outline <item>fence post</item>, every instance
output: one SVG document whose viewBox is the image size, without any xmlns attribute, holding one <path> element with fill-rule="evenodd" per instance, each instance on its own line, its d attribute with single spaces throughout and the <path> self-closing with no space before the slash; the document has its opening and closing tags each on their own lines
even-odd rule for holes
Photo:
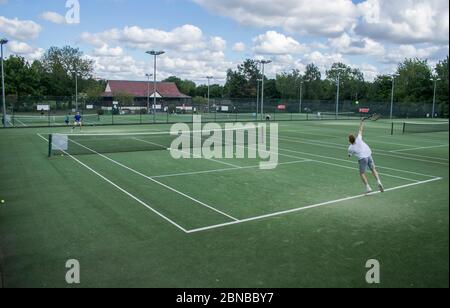
<svg viewBox="0 0 450 308">
<path fill-rule="evenodd" d="M 49 134 L 49 138 L 48 151 L 48 157 L 51 157 L 52 155 L 52 141 L 53 135 L 51 134 Z"/>
</svg>

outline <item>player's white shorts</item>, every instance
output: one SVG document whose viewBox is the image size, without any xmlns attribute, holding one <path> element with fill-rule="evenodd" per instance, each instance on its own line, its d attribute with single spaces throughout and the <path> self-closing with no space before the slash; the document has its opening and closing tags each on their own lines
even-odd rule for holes
<svg viewBox="0 0 450 308">
<path fill-rule="evenodd" d="M 368 167 L 371 171 L 374 171 L 375 167 L 375 165 L 374 161 L 372 157 L 370 157 L 363 159 L 359 160 L 359 165 L 360 173 L 365 173 Z"/>
</svg>

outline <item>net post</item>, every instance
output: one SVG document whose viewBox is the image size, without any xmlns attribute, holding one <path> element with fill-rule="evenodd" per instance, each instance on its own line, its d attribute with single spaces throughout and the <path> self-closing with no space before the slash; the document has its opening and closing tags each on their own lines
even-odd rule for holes
<svg viewBox="0 0 450 308">
<path fill-rule="evenodd" d="M 51 134 L 49 134 L 49 137 L 48 141 L 49 139 L 48 148 L 48 157 L 50 158 L 52 155 L 52 143 L 53 135 Z"/>
<path fill-rule="evenodd" d="M 403 123 L 403 129 L 402 130 L 404 135 L 406 131 L 406 123 L 407 122 Z"/>
<path fill-rule="evenodd" d="M 391 135 L 394 135 L 394 122 L 392 122 L 391 125 Z"/>
</svg>

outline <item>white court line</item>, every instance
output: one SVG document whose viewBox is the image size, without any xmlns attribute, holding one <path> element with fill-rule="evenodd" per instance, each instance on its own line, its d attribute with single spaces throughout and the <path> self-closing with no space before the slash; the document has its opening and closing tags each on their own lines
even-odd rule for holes
<svg viewBox="0 0 450 308">
<path fill-rule="evenodd" d="M 328 157 L 309 153 L 290 150 L 279 148 L 279 151 L 284 151 L 302 154 L 306 155 L 319 157 L 332 159 L 335 160 L 340 160 L 330 157 Z M 314 160 L 311 161 L 314 162 L 324 164 L 331 165 L 342 168 L 354 170 L 359 170 L 358 168 L 350 167 L 338 164 L 335 164 L 314 159 Z M 379 172 L 379 174 L 385 176 L 389 177 L 396 178 L 412 182 L 418 182 L 418 180 L 415 180 L 407 178 L 389 174 Z M 272 152 L 271 151 L 263 150 L 265 152 L 270 154 L 274 154 L 282 156 L 287 157 L 298 159 L 306 159 L 306 158 L 298 156 Z M 239 147 L 250 148 L 247 146 L 241 146 Z M 429 176 L 434 178 L 436 176 Z M 350 161 L 345 161 L 348 162 Z"/>
<path fill-rule="evenodd" d="M 341 202 L 359 198 L 366 196 L 364 195 L 360 195 L 337 200 L 330 201 L 319 204 L 309 206 L 296 209 L 269 214 L 240 220 L 236 219 L 232 222 L 202 228 L 187 230 L 177 224 L 142 201 L 117 185 L 91 168 L 74 157 L 66 152 L 66 154 L 70 157 L 85 167 L 89 170 L 97 175 L 118 189 L 143 205 L 159 216 L 163 218 L 184 232 L 189 234 L 212 229 L 215 229 L 235 224 L 258 220 L 275 216 L 279 216 L 285 214 L 302 211 L 308 209 L 312 208 Z M 413 186 L 423 184 L 434 181 L 441 180 L 441 178 L 434 178 L 434 179 L 396 187 L 394 188 L 386 189 L 386 193 L 387 192 L 394 190 Z M 37 135 L 48 142 L 48 140 L 39 134 Z M 370 195 L 377 194 L 376 192 Z M 290 156 L 289 154 L 284 156 Z"/>
<path fill-rule="evenodd" d="M 69 140 L 72 142 L 92 152 L 93 153 L 98 155 L 112 162 L 117 165 L 122 167 L 128 170 L 149 180 L 159 185 L 180 195 L 203 206 L 208 208 L 229 218 L 233 220 L 237 221 L 238 219 L 219 210 L 207 204 L 192 197 L 173 188 L 148 176 L 127 166 L 116 161 L 81 144 L 73 140 Z"/>
<path fill-rule="evenodd" d="M 90 167 L 79 160 L 73 156 L 64 151 L 61 151 L 65 154 L 90 171 L 92 172 L 119 190 L 139 203 L 147 208 L 156 214 L 176 227 L 186 233 L 187 233 L 187 230 L 178 224 L 159 212 L 154 209 L 146 203 L 130 193 L 113 182 Z M 37 134 L 38 136 L 48 142 L 49 142 L 49 140 L 39 134 Z"/>
<path fill-rule="evenodd" d="M 342 149 L 346 149 L 340 144 L 335 143 L 331 142 L 319 141 L 314 141 L 312 142 L 308 139 L 301 138 L 283 137 L 286 141 L 309 144 L 314 145 L 322 146 L 331 148 Z M 377 154 L 380 155 L 395 157 L 413 160 L 423 161 L 430 162 L 429 160 L 421 160 L 414 158 L 402 156 L 398 156 L 390 155 L 387 153 L 391 153 L 396 151 L 376 150 Z M 407 153 L 405 153 L 405 154 L 417 157 L 424 158 L 428 158 L 436 160 L 440 160 L 448 162 L 448 159 L 443 158 L 418 155 Z M 440 162 L 435 162 L 433 163 L 449 165 L 447 164 L 449 163 Z M 306 140 L 310 142 L 302 141 Z"/>
<path fill-rule="evenodd" d="M 214 159 L 206 159 L 208 160 L 216 162 L 221 164 L 230 166 L 236 168 L 240 168 L 242 167 L 231 163 L 230 163 Z M 144 140 L 136 138 L 134 138 L 135 140 L 146 143 L 154 145 L 167 149 L 168 148 L 162 145 Z M 200 156 L 193 153 L 192 152 L 193 156 L 195 156 L 198 158 L 204 158 Z M 186 153 L 191 154 L 190 152 L 189 152 L 178 150 L 179 151 L 182 153 Z"/>
<path fill-rule="evenodd" d="M 27 127 L 27 125 L 21 121 L 15 118 L 14 117 L 14 121 L 15 121 L 19 122 L 22 126 Z"/>
<path fill-rule="evenodd" d="M 291 138 L 279 137 L 279 140 L 282 140 L 295 143 L 306 144 L 324 147 L 333 148 L 341 150 L 345 150 L 345 147 L 340 146 L 336 145 L 338 144 L 330 145 L 334 143 L 328 143 L 311 142 L 301 141 L 306 139 L 296 138 Z M 385 156 L 403 159 L 405 160 L 409 160 L 418 161 L 436 164 L 444 165 L 448 166 L 450 164 L 447 162 L 443 162 L 428 160 L 421 159 L 417 158 L 394 155 L 385 153 L 385 151 L 381 150 L 377 151 L 375 151 L 377 155 L 381 156 Z M 442 161 L 442 158 L 432 158 L 435 159 L 441 159 Z"/>
<path fill-rule="evenodd" d="M 279 148 L 279 150 L 284 151 L 307 155 L 310 156 L 317 157 L 334 160 L 339 161 L 343 161 L 347 163 L 354 163 L 347 160 L 339 159 L 332 157 L 320 155 L 297 151 L 287 149 Z M 436 178 L 436 176 L 427 175 L 415 172 L 407 171 L 403 170 L 377 166 L 380 169 L 389 169 L 395 171 L 419 175 L 431 178 Z M 265 150 L 262 151 L 271 154 L 276 154 L 282 156 L 298 159 L 307 159 L 303 157 L 273 152 Z M 405 180 L 413 182 L 418 182 L 418 180 L 415 180 L 385 173 L 378 173 L 382 175 L 395 178 L 399 178 Z M 337 164 L 333 164 L 335 166 L 348 169 L 359 170 L 358 168 L 349 167 L 342 165 Z M 314 162 L 326 164 L 332 164 L 330 163 L 324 162 L 319 160 L 313 160 Z"/>
<path fill-rule="evenodd" d="M 326 156 L 304 152 L 287 149 L 282 149 L 282 148 L 279 150 L 295 153 L 301 154 L 328 159 L 345 162 L 346 163 L 355 163 L 352 161 Z M 434 178 L 438 177 L 434 175 L 429 175 L 421 173 L 392 168 L 377 165 L 378 170 L 379 169 L 385 169 L 399 172 L 412 174 L 426 177 L 430 178 Z M 384 174 L 382 175 L 389 176 L 394 176 L 389 174 Z M 344 167 L 346 166 L 339 165 L 339 166 Z M 354 170 L 359 170 L 356 168 L 354 168 Z M 407 179 L 413 181 L 415 180 Z M 294 156 L 289 156 L 292 157 L 296 157 Z M 316 161 L 319 162 L 323 162 L 321 161 Z"/>
<path fill-rule="evenodd" d="M 319 133 L 325 131 L 323 130 L 329 131 L 333 131 L 331 128 L 327 127 L 308 126 L 308 131 L 319 132 Z M 381 141 L 376 137 L 375 138 L 371 138 L 372 140 L 377 142 L 380 143 L 392 144 L 396 145 L 413 146 L 417 145 L 417 141 L 418 140 L 410 141 L 415 143 L 415 145 L 406 144 L 392 143 Z M 422 139 L 421 141 L 422 143 L 435 144 L 442 144 L 442 142 Z M 408 135 L 402 135 L 402 139 L 407 139 Z M 287 127 L 291 127 L 292 129 L 292 126 L 279 124 L 281 126 Z M 331 137 L 332 135 L 321 135 L 324 136 L 329 136 Z M 340 137 L 340 134 L 339 136 L 335 135 L 332 136 L 336 137 Z M 305 126 L 301 126 L 302 128 Z M 404 141 L 408 141 L 410 140 L 406 140 Z"/>
<path fill-rule="evenodd" d="M 155 179 L 160 178 L 174 177 L 181 176 L 185 176 L 202 174 L 215 173 L 230 171 L 242 170 L 249 169 L 255 169 L 261 167 L 258 165 L 253 165 L 255 166 L 250 166 L 235 168 L 231 168 L 217 169 L 201 171 L 194 172 L 190 172 L 171 174 L 152 176 L 151 177 Z M 294 161 L 282 163 L 272 164 L 268 164 L 271 165 L 277 166 L 284 165 L 299 164 L 301 163 L 314 162 L 313 160 L 309 160 L 305 159 L 305 160 Z"/>
<path fill-rule="evenodd" d="M 336 204 L 356 199 L 367 197 L 367 195 L 363 194 L 359 195 L 335 200 L 334 200 L 312 205 L 298 208 L 290 210 L 282 211 L 264 215 L 253 217 L 232 222 L 214 225 L 206 227 L 189 230 L 186 232 L 189 234 L 196 233 L 209 230 L 221 228 L 228 226 L 240 224 L 248 222 L 260 220 L 272 217 L 284 215 L 320 207 L 327 205 Z M 436 178 L 428 180 L 419 182 L 400 186 L 384 190 L 387 192 L 424 184 L 437 181 L 442 180 L 442 178 Z M 380 192 L 374 192 L 370 194 L 370 196 L 380 194 Z"/>
<path fill-rule="evenodd" d="M 424 147 L 420 147 L 405 149 L 397 150 L 389 151 L 392 152 L 400 152 L 411 151 L 415 150 L 428 149 L 444 147 L 448 147 L 450 145 L 446 144 L 444 145 L 434 146 Z"/>
<path fill-rule="evenodd" d="M 296 133 L 301 135 L 303 134 L 315 136 L 324 137 L 329 137 L 335 139 L 346 139 L 342 137 L 344 136 L 342 135 L 331 135 L 325 134 L 311 133 L 307 130 L 300 130 L 302 131 L 296 130 L 284 130 L 281 132 L 289 132 Z M 371 143 L 380 144 L 386 144 L 400 146 L 410 147 L 414 147 L 418 144 L 417 143 L 414 145 L 410 144 L 398 143 L 382 141 L 376 138 L 370 138 L 371 142 Z M 437 142 L 433 142 L 434 145 Z M 317 132 L 317 131 L 318 130 L 314 131 Z"/>
</svg>

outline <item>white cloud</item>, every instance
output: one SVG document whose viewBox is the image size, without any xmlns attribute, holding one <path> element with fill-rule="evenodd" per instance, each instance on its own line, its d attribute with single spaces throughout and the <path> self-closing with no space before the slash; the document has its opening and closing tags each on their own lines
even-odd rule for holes
<svg viewBox="0 0 450 308">
<path fill-rule="evenodd" d="M 105 45 L 102 46 L 94 50 L 94 54 L 95 56 L 104 57 L 118 57 L 123 55 L 123 49 L 120 47 L 118 47 L 112 48 L 105 44 Z"/>
<path fill-rule="evenodd" d="M 406 58 L 417 58 L 433 60 L 437 60 L 441 59 L 446 55 L 448 55 L 448 46 L 444 47 L 435 46 L 431 46 L 419 48 L 413 45 L 400 45 L 400 46 L 390 49 L 387 53 L 382 59 L 382 63 L 389 63 L 393 64 L 401 62 Z"/>
<path fill-rule="evenodd" d="M 272 54 L 277 55 L 296 54 L 305 51 L 306 47 L 302 45 L 291 37 L 288 37 L 275 31 L 267 31 L 266 33 L 258 36 L 253 39 L 254 47 L 253 49 L 256 54 Z"/>
<path fill-rule="evenodd" d="M 220 78 L 225 78 L 227 69 L 232 67 L 232 63 L 226 60 L 225 53 L 227 42 L 219 36 L 205 37 L 201 29 L 191 25 L 185 25 L 169 31 L 164 31 L 157 29 L 144 29 L 136 26 L 119 29 L 112 29 L 99 33 L 83 33 L 81 37 L 82 41 L 95 47 L 91 56 L 95 60 L 100 76 L 109 78 L 126 77 L 134 79 L 142 79 L 145 74 L 152 70 L 151 58 L 147 56 L 148 62 L 138 62 L 131 56 L 126 54 L 126 50 L 137 50 L 141 52 L 152 49 L 162 49 L 167 52 L 158 58 L 158 80 L 174 75 L 196 81 L 204 83 L 205 76 L 210 75 Z M 123 47 L 110 48 L 119 45 Z M 125 72 L 119 72 L 123 68 Z"/>
<path fill-rule="evenodd" d="M 381 0 L 368 0 L 357 5 L 362 18 L 360 23 L 356 26 L 355 31 L 361 35 L 380 40 L 403 44 L 426 43 L 431 43 L 448 44 L 449 34 L 449 0 L 413 0 L 403 1 Z"/>
<path fill-rule="evenodd" d="M 380 75 L 379 69 L 375 66 L 370 64 L 364 63 L 365 64 L 357 65 L 352 65 L 353 68 L 357 68 L 363 73 L 365 81 L 373 81 L 379 75 Z"/>
<path fill-rule="evenodd" d="M 337 36 L 347 30 L 351 29 L 356 21 L 357 15 L 357 9 L 351 0 L 323 0 L 319 1 L 301 0 L 286 0 L 282 2 L 270 0 L 231 0 L 227 1 L 219 0 L 193 0 L 198 4 L 206 8 L 213 13 L 229 17 L 242 24 L 259 27 L 280 27 L 287 31 L 303 34 L 330 36 Z"/>
<path fill-rule="evenodd" d="M 133 80 L 138 79 L 144 79 L 145 73 L 144 69 L 146 64 L 138 62 L 130 56 L 117 57 L 113 57 L 105 56 L 107 57 L 97 56 L 86 56 L 86 58 L 94 61 L 94 68 L 97 75 L 102 78 L 109 79 L 129 79 Z"/>
<path fill-rule="evenodd" d="M 331 68 L 332 64 L 337 62 L 346 63 L 347 61 L 343 58 L 342 54 L 336 53 L 323 53 L 318 51 L 314 51 L 312 52 L 304 55 L 303 62 L 307 64 L 314 63 L 320 70 L 322 74 L 322 76 L 324 76 L 326 71 L 327 70 Z"/>
<path fill-rule="evenodd" d="M 215 51 L 221 51 L 225 50 L 227 44 L 225 40 L 220 37 L 216 37 L 218 36 L 214 37 L 211 37 L 210 42 L 211 49 Z"/>
<path fill-rule="evenodd" d="M 33 61 L 39 59 L 43 56 L 44 52 L 44 49 L 40 48 L 34 48 L 32 47 L 28 44 L 24 42 L 14 41 L 14 40 L 9 42 L 6 46 L 7 50 L 10 54 L 22 56 L 29 61 Z"/>
<path fill-rule="evenodd" d="M 329 45 L 335 50 L 340 53 L 346 54 L 357 55 L 384 55 L 385 50 L 383 45 L 369 38 L 358 38 L 352 37 L 346 33 L 337 38 L 329 39 Z"/>
<path fill-rule="evenodd" d="M 235 43 L 232 49 L 233 51 L 238 52 L 244 52 L 246 49 L 246 45 L 242 42 L 238 42 L 236 43 Z"/>
<path fill-rule="evenodd" d="M 42 29 L 42 27 L 38 24 L 33 21 L 27 20 L 20 20 L 17 18 L 11 19 L 5 18 L 7 17 L 0 16 L 0 32 L 5 34 L 6 36 L 21 40 L 34 39 L 38 37 Z"/>
<path fill-rule="evenodd" d="M 40 17 L 45 20 L 56 24 L 66 24 L 66 18 L 63 16 L 55 12 L 45 11 L 47 12 L 42 13 Z"/>
<path fill-rule="evenodd" d="M 169 31 L 165 31 L 157 29 L 147 29 L 136 26 L 126 27 L 122 29 L 113 29 L 99 33 L 82 33 L 81 38 L 83 42 L 91 44 L 95 46 L 100 47 L 106 44 L 121 44 L 133 48 L 144 50 L 156 48 L 161 49 L 174 49 L 182 51 L 190 51 L 205 47 L 207 44 L 200 28 L 192 25 L 184 25 Z M 226 43 L 223 39 L 216 37 L 210 40 L 216 49 L 221 44 Z"/>
</svg>

